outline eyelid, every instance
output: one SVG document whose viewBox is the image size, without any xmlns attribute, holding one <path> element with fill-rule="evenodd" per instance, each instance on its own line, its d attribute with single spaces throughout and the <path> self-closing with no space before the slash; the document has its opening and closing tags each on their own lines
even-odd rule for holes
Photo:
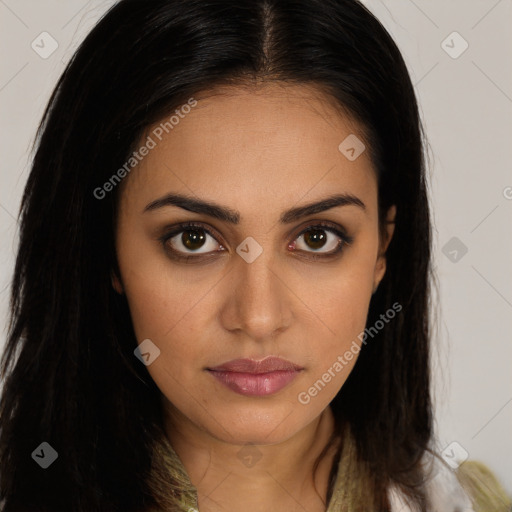
<svg viewBox="0 0 512 512">
<path fill-rule="evenodd" d="M 310 231 L 314 231 L 315 229 L 327 231 L 338 237 L 341 241 L 335 249 L 326 252 L 298 250 L 299 256 L 311 259 L 317 259 L 334 257 L 344 252 L 344 247 L 352 244 L 354 240 L 354 237 L 349 235 L 344 228 L 329 221 L 321 220 L 317 221 L 311 220 L 305 228 L 300 231 L 293 239 L 294 241 L 301 236 Z"/>
<path fill-rule="evenodd" d="M 298 233 L 294 238 L 294 239 L 316 228 L 322 228 L 335 234 L 344 240 L 348 243 L 352 243 L 353 237 L 349 236 L 344 228 L 336 224 L 329 221 L 321 220 L 316 221 L 314 220 L 308 222 L 305 228 L 301 229 Z"/>
<path fill-rule="evenodd" d="M 226 250 L 218 238 L 222 239 L 222 238 L 215 229 L 200 222 L 190 221 L 175 224 L 170 230 L 165 232 L 164 236 L 159 236 L 158 239 L 162 244 L 165 247 L 168 241 L 175 236 L 187 230 L 191 230 L 195 228 L 199 229 L 205 232 L 215 240 L 222 249 L 215 251 L 211 251 L 207 253 L 195 253 L 191 252 L 189 253 L 177 251 L 172 249 L 168 249 L 169 252 L 173 254 L 176 259 L 206 258 L 213 255 L 214 253 Z"/>
<path fill-rule="evenodd" d="M 163 236 L 157 238 L 165 247 L 167 241 L 183 231 L 195 228 L 202 230 L 215 239 L 222 249 L 205 253 L 186 253 L 170 249 L 167 250 L 173 253 L 175 258 L 185 260 L 198 259 L 203 259 L 213 256 L 215 253 L 224 251 L 225 247 L 219 239 L 223 238 L 216 230 L 208 225 L 201 222 L 191 221 L 186 221 L 174 225 L 171 230 L 166 232 Z M 309 251 L 299 250 L 298 253 L 306 253 L 306 257 L 315 258 L 334 256 L 338 253 L 342 252 L 345 245 L 351 245 L 355 238 L 347 234 L 346 230 L 342 227 L 329 221 L 321 220 L 310 220 L 308 224 L 295 235 L 292 234 L 294 242 L 299 237 L 310 231 L 317 229 L 323 229 L 332 233 L 341 239 L 341 243 L 334 251 L 323 253 L 315 251 Z"/>
</svg>

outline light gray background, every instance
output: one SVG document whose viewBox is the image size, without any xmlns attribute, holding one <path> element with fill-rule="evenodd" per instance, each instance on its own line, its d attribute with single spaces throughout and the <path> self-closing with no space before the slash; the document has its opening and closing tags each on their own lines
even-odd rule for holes
<svg viewBox="0 0 512 512">
<path fill-rule="evenodd" d="M 434 265 L 439 278 L 440 294 L 434 298 L 438 328 L 435 337 L 434 370 L 436 413 L 440 451 L 455 441 L 448 450 L 483 461 L 500 477 L 508 492 L 512 495 L 512 380 L 510 371 L 512 358 L 512 176 L 510 163 L 512 155 L 512 0 L 369 0 L 364 2 L 389 31 L 402 51 L 416 88 L 429 141 L 431 202 L 434 212 Z M 0 0 L 0 47 L 2 63 L 0 75 L 1 143 L 0 180 L 0 314 L 3 327 L 8 305 L 8 284 L 13 270 L 17 232 L 16 218 L 22 192 L 29 170 L 29 148 L 45 105 L 58 77 L 79 43 L 113 1 L 107 0 Z M 44 51 L 51 49 L 50 40 L 41 32 L 47 32 L 58 42 L 58 48 L 45 60 L 30 47 L 33 41 Z M 0 350 L 5 342 L 5 330 L 0 337 Z M 468 249 L 462 257 L 461 243 Z M 461 55 L 465 40 L 469 46 Z"/>
</svg>

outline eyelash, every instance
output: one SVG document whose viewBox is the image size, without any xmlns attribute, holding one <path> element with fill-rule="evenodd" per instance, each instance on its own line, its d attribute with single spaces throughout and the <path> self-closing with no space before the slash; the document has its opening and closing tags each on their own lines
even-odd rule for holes
<svg viewBox="0 0 512 512">
<path fill-rule="evenodd" d="M 195 255 L 192 253 L 186 255 L 169 247 L 166 243 L 176 235 L 188 230 L 198 229 L 203 231 L 216 240 L 222 246 L 217 240 L 218 236 L 209 228 L 201 223 L 191 222 L 185 222 L 177 225 L 170 231 L 158 238 L 166 251 L 174 259 L 183 261 L 198 260 L 212 257 L 217 252 L 223 252 L 224 249 Z M 339 237 L 341 241 L 334 250 L 327 253 L 318 253 L 306 251 L 300 251 L 306 253 L 308 258 L 315 260 L 331 258 L 336 256 L 343 252 L 345 245 L 349 246 L 353 243 L 354 237 L 348 235 L 342 230 L 327 222 L 320 222 L 311 225 L 302 230 L 294 239 L 295 240 L 310 231 L 319 230 L 327 231 Z"/>
</svg>

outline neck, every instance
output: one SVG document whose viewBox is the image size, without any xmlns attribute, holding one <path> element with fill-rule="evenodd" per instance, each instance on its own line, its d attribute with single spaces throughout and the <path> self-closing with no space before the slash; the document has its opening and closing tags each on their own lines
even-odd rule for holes
<svg viewBox="0 0 512 512">
<path fill-rule="evenodd" d="M 313 471 L 315 462 L 325 447 L 334 429 L 334 418 L 331 410 L 328 406 L 314 421 L 288 439 L 274 445 L 239 445 L 228 443 L 213 437 L 184 418 L 178 418 L 175 410 L 166 409 L 166 433 L 174 449 L 181 460 L 192 483 L 197 488 L 200 511 L 241 509 L 247 512 L 254 510 L 292 510 L 325 511 L 328 480 L 337 444 L 330 448 L 322 459 L 314 476 Z"/>
</svg>

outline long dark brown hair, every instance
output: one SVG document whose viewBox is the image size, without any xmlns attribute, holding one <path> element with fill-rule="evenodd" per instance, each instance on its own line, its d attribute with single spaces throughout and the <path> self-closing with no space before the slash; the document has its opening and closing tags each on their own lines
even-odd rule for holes
<svg viewBox="0 0 512 512">
<path fill-rule="evenodd" d="M 429 287 L 431 236 L 423 153 L 423 134 L 414 91 L 403 57 L 387 31 L 363 5 L 354 0 L 121 0 L 104 15 L 75 53 L 58 82 L 40 124 L 33 163 L 20 208 L 20 240 L 11 292 L 11 319 L 1 370 L 3 385 L 0 409 L 0 495 L 5 511 L 137 511 L 154 504 L 147 482 L 150 467 L 152 439 L 161 434 L 162 415 L 159 390 L 132 352 L 137 345 L 125 297 L 113 291 L 110 272 L 117 272 L 114 238 L 118 197 L 117 190 L 98 200 L 94 192 L 124 164 L 147 127 L 165 117 L 196 94 L 217 85 L 267 81 L 316 85 L 327 93 L 364 128 L 366 143 L 377 175 L 380 228 L 385 229 L 385 213 L 392 204 L 397 206 L 395 232 L 387 253 L 387 272 L 370 304 L 367 325 L 371 326 L 397 301 L 404 309 L 363 347 L 355 368 L 331 404 L 339 433 L 348 424 L 354 436 L 359 461 L 371 471 L 373 486 L 370 491 L 379 510 L 388 510 L 385 487 L 393 481 L 422 505 L 419 462 L 432 437 L 429 373 Z M 43 471 L 30 455 L 44 441 L 58 451 L 58 461 Z"/>
</svg>

